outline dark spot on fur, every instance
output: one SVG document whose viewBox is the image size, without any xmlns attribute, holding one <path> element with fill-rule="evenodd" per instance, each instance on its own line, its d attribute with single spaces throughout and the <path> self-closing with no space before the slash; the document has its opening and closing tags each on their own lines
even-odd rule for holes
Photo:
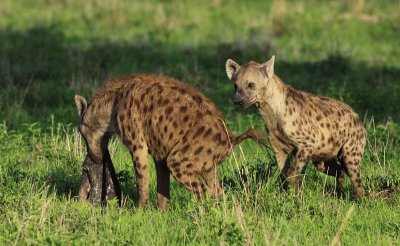
<svg viewBox="0 0 400 246">
<path fill-rule="evenodd" d="M 187 106 L 181 106 L 180 108 L 180 112 L 183 113 L 187 112 L 188 108 Z"/>
<path fill-rule="evenodd" d="M 210 128 L 212 127 L 208 128 L 206 132 L 205 132 L 203 136 L 205 137 L 209 136 L 212 132 L 212 128 Z"/>
<path fill-rule="evenodd" d="M 221 142 L 221 134 L 220 133 L 216 133 L 213 138 L 213 140 L 217 142 Z"/>
<path fill-rule="evenodd" d="M 126 139 L 126 145 L 131 146 L 132 145 L 132 141 L 130 139 Z"/>
<path fill-rule="evenodd" d="M 195 155 L 197 155 L 201 153 L 203 149 L 203 146 L 198 147 L 195 151 L 194 154 Z"/>
<path fill-rule="evenodd" d="M 181 151 L 183 155 L 184 154 L 187 153 L 190 147 L 189 144 L 186 144 L 182 149 Z"/>
<path fill-rule="evenodd" d="M 176 168 L 180 166 L 180 163 L 178 162 L 174 162 L 171 164 L 171 168 Z"/>
<path fill-rule="evenodd" d="M 197 111 L 196 114 L 196 118 L 199 119 L 203 117 L 203 114 L 201 112 Z"/>
<path fill-rule="evenodd" d="M 195 139 L 198 137 L 204 132 L 205 128 L 206 127 L 203 126 L 199 127 L 193 137 Z"/>
<path fill-rule="evenodd" d="M 172 113 L 173 109 L 173 108 L 174 107 L 170 106 L 166 108 L 165 113 L 169 115 L 170 114 Z"/>
<path fill-rule="evenodd" d="M 192 95 L 192 99 L 198 104 L 202 104 L 203 100 L 200 96 L 196 95 Z"/>
</svg>

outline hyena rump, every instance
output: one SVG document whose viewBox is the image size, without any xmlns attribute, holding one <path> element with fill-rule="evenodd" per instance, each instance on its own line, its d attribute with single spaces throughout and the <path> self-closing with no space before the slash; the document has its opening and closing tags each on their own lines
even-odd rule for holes
<svg viewBox="0 0 400 246">
<path fill-rule="evenodd" d="M 282 172 L 295 187 L 296 191 L 301 190 L 298 178 L 307 162 L 311 159 L 318 170 L 332 176 L 337 176 L 337 186 L 341 187 L 344 178 L 343 172 L 348 174 L 351 179 L 357 199 L 361 197 L 363 193 L 360 176 L 360 165 L 366 141 L 366 131 L 358 116 L 349 106 L 342 102 L 331 98 L 318 96 L 297 90 L 285 84 L 279 77 L 274 74 L 274 56 L 262 65 L 252 61 L 242 66 L 229 59 L 226 63 L 226 71 L 229 79 L 234 80 L 236 89 L 235 104 L 243 108 L 255 104 L 266 125 L 268 131 L 268 138 L 274 151 L 279 168 Z M 294 163 L 291 167 L 288 158 L 289 153 L 293 153 L 295 157 Z"/>
<path fill-rule="evenodd" d="M 149 194 L 148 153 L 152 155 L 155 161 L 157 178 L 157 195 L 159 207 L 166 208 L 170 198 L 169 178 L 170 174 L 184 187 L 194 192 L 201 197 L 205 192 L 209 192 L 212 196 L 217 196 L 220 191 L 220 187 L 216 171 L 216 165 L 222 162 L 232 150 L 232 146 L 247 138 L 261 139 L 261 133 L 255 130 L 250 130 L 236 138 L 223 122 L 223 115 L 210 100 L 197 90 L 175 79 L 153 75 L 134 75 L 108 81 L 103 88 L 98 91 L 89 106 L 83 97 L 76 95 L 75 99 L 81 120 L 79 126 L 80 131 L 88 146 L 88 158 L 92 160 L 95 169 L 100 173 L 103 153 L 106 149 L 106 143 L 111 135 L 116 132 L 130 151 L 135 168 L 139 198 L 138 206 L 143 206 L 148 202 Z M 82 190 L 82 197 L 88 196 L 87 190 Z M 89 172 L 89 179 L 94 175 Z"/>
</svg>

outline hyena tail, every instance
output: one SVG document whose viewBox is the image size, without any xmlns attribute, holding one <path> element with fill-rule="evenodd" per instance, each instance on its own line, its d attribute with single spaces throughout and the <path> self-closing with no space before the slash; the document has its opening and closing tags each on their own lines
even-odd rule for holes
<svg viewBox="0 0 400 246">
<path fill-rule="evenodd" d="M 245 132 L 235 137 L 231 140 L 233 145 L 236 145 L 245 140 L 249 138 L 250 138 L 256 141 L 260 144 L 266 146 L 268 145 L 267 135 L 262 131 L 260 130 L 254 129 L 250 129 Z"/>
</svg>

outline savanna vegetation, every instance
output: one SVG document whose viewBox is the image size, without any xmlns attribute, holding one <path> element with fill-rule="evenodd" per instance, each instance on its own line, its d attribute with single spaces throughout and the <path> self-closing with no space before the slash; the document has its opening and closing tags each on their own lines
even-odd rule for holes
<svg viewBox="0 0 400 246">
<path fill-rule="evenodd" d="M 400 3 L 396 1 L 294 1 L 284 0 L 262 1 L 116 1 L 112 0 L 94 1 L 2 0 L 0 6 L 0 234 L 0 245 L 18 245 L 133 244 L 138 245 L 193 244 L 338 245 L 398 245 L 400 239 Z M 89 98 L 108 78 L 135 73 L 157 73 L 175 77 L 201 90 L 224 112 L 228 125 L 237 134 L 251 127 L 263 128 L 263 122 L 254 109 L 239 111 L 233 104 L 233 85 L 225 75 L 225 62 L 229 57 L 242 64 L 250 60 L 262 62 L 270 58 L 272 54 L 276 55 L 275 72 L 287 83 L 296 88 L 342 100 L 352 106 L 362 119 L 369 135 L 362 165 L 362 180 L 368 196 L 356 203 L 350 182 L 347 177 L 343 196 L 336 196 L 334 179 L 319 173 L 310 164 L 304 174 L 304 191 L 299 197 L 282 190 L 272 150 L 248 141 L 236 148 L 234 154 L 217 169 L 225 191 L 220 199 L 200 201 L 172 180 L 172 198 L 169 212 L 156 209 L 154 166 L 150 169 L 152 197 L 148 208 L 140 209 L 135 206 L 136 193 L 134 172 L 129 154 L 117 138 L 113 139 L 109 147 L 124 194 L 123 206 L 119 208 L 114 200 L 104 207 L 77 202 L 77 196 L 82 163 L 87 149 L 76 129 L 77 115 L 73 99 L 76 92 Z"/>
</svg>

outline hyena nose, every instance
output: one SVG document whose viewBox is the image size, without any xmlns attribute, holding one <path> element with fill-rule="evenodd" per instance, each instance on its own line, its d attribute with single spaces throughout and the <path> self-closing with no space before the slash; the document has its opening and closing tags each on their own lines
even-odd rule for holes
<svg viewBox="0 0 400 246">
<path fill-rule="evenodd" d="M 242 106 L 244 102 L 243 99 L 235 99 L 234 102 L 234 104 L 238 106 Z"/>
</svg>

